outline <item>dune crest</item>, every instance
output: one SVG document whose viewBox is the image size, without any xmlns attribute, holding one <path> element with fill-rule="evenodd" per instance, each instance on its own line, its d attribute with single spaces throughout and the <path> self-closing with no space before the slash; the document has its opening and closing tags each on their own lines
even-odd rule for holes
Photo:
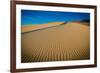
<svg viewBox="0 0 100 73">
<path fill-rule="evenodd" d="M 43 24 L 37 24 L 31 25 L 21 26 L 21 31 L 22 33 L 32 31 L 45 28 L 55 26 L 62 24 L 64 22 L 49 22 L 51 23 Z"/>
</svg>

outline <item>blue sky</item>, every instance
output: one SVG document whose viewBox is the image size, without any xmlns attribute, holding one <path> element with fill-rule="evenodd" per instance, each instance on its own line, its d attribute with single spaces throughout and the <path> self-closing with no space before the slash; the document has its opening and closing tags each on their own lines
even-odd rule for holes
<svg viewBox="0 0 100 73">
<path fill-rule="evenodd" d="M 21 25 L 30 25 L 39 24 L 43 24 L 51 22 L 62 22 L 69 21 L 67 22 L 74 21 L 80 21 L 86 19 L 90 19 L 90 14 L 89 13 L 85 13 L 73 12 L 65 12 L 51 11 L 45 11 L 31 10 L 21 10 Z"/>
</svg>

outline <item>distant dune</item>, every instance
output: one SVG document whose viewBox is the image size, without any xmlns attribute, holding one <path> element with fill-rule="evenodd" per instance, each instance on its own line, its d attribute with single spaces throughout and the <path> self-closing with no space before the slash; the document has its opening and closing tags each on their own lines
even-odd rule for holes
<svg viewBox="0 0 100 73">
<path fill-rule="evenodd" d="M 59 61 L 76 60 L 85 60 L 90 58 L 90 27 L 81 23 L 74 22 L 70 22 L 63 25 L 60 25 L 56 23 L 51 23 L 50 26 L 58 25 L 60 26 L 58 26 L 45 29 L 31 32 L 25 33 L 24 34 L 22 33 L 21 38 L 22 38 L 21 40 L 22 46 L 21 44 L 22 50 L 22 55 L 21 59 L 22 57 L 22 62 L 38 62 L 55 61 Z M 38 29 L 46 27 L 50 27 L 43 23 L 43 27 L 38 25 L 38 26 L 33 27 L 30 26 L 28 27 L 29 26 L 25 27 L 27 26 L 22 27 L 22 32 L 25 32 L 32 30 Z"/>
<path fill-rule="evenodd" d="M 64 22 L 50 22 L 52 23 L 44 24 L 39 24 L 29 25 L 25 25 L 21 27 L 22 31 L 21 29 L 22 34 L 23 32 L 27 32 L 40 29 L 50 27 L 59 25 L 63 23 Z"/>
</svg>

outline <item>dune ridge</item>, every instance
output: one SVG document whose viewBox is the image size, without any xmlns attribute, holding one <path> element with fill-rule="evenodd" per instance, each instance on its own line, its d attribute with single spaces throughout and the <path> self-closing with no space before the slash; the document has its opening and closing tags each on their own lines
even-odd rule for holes
<svg viewBox="0 0 100 73">
<path fill-rule="evenodd" d="M 31 31 L 41 29 L 49 27 L 56 26 L 62 24 L 64 22 L 49 22 L 51 23 L 43 24 L 39 24 L 29 25 L 25 25 L 21 27 L 21 31 L 22 33 Z"/>
</svg>

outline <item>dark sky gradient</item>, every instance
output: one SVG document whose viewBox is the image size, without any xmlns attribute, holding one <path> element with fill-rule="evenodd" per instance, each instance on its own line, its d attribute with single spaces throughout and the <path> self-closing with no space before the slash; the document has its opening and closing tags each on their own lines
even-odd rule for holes
<svg viewBox="0 0 100 73">
<path fill-rule="evenodd" d="M 40 24 L 43 24 L 51 22 L 62 22 L 69 21 L 67 22 L 74 21 L 79 21 L 87 19 L 91 20 L 90 19 L 90 13 L 86 13 L 72 12 L 65 12 L 51 11 L 44 11 L 30 10 L 21 10 L 21 24 L 24 25 Z"/>
</svg>

